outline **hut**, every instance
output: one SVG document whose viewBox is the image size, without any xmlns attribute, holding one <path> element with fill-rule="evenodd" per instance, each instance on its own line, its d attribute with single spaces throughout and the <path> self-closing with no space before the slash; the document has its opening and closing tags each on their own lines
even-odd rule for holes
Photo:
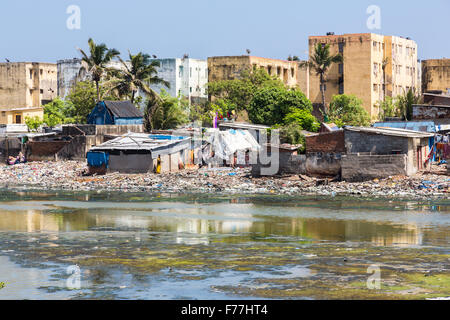
<svg viewBox="0 0 450 320">
<path fill-rule="evenodd" d="M 87 120 L 88 124 L 103 125 L 120 125 L 143 124 L 143 113 L 132 104 L 131 101 L 99 101 L 96 105 L 90 114 Z"/>
<path fill-rule="evenodd" d="M 153 172 L 160 173 L 175 172 L 185 167 L 185 166 L 194 160 L 190 158 L 191 138 L 180 136 L 151 135 L 140 133 L 129 133 L 122 136 L 106 142 L 98 146 L 91 148 L 87 155 L 88 166 L 91 173 L 107 173 L 105 171 L 127 173 L 140 173 Z"/>
</svg>

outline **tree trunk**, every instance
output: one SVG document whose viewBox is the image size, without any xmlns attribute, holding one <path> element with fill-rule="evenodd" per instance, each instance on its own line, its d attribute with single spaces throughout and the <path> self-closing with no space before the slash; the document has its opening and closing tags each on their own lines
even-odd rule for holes
<svg viewBox="0 0 450 320">
<path fill-rule="evenodd" d="M 96 85 L 97 95 L 97 103 L 100 102 L 100 97 L 99 82 L 97 81 L 95 81 Z"/>
<path fill-rule="evenodd" d="M 328 110 L 325 104 L 325 96 L 324 83 L 324 79 L 323 74 L 320 74 L 320 82 L 321 90 L 322 100 L 322 104 L 324 109 L 324 113 L 325 112 L 327 116 L 328 114 Z"/>
<path fill-rule="evenodd" d="M 131 102 L 134 103 L 134 99 L 136 91 L 134 90 L 132 91 Z"/>
</svg>

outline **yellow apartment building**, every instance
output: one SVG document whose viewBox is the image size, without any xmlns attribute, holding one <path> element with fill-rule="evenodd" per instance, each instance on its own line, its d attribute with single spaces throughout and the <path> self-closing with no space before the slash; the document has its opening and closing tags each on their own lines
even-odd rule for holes
<svg viewBox="0 0 450 320">
<path fill-rule="evenodd" d="M 287 85 L 293 87 L 298 85 L 298 77 L 299 69 L 298 62 L 294 61 L 281 60 L 250 56 L 245 55 L 243 56 L 231 56 L 209 57 L 208 60 L 208 81 L 211 82 L 223 80 L 231 80 L 239 78 L 244 69 L 250 70 L 254 67 L 263 68 L 271 75 L 275 75 Z"/>
<path fill-rule="evenodd" d="M 12 63 L 0 63 L 0 124 L 25 124 L 25 117 L 30 117 L 37 116 L 43 119 L 43 110 L 42 106 L 52 101 L 57 95 L 57 64 L 47 63 L 19 62 Z"/>
<path fill-rule="evenodd" d="M 335 54 L 339 53 L 343 55 L 343 64 L 333 64 L 326 75 L 325 92 L 326 103 L 329 104 L 333 96 L 339 94 L 354 94 L 363 101 L 363 105 L 373 120 L 377 119 L 379 111 L 376 104 L 386 96 L 396 96 L 402 94 L 412 88 L 418 91 L 420 87 L 418 80 L 417 44 L 411 39 L 393 36 L 387 36 L 370 33 L 362 33 L 360 34 L 347 34 L 339 35 L 329 34 L 325 36 L 309 36 L 309 55 L 312 56 L 317 43 L 330 44 L 330 53 Z M 320 79 L 313 70 L 310 70 L 309 85 L 309 97 L 313 103 L 321 103 Z"/>
<path fill-rule="evenodd" d="M 450 95 L 450 59 L 442 58 L 444 59 L 438 59 L 422 60 L 422 91 L 424 92 L 440 91 L 443 93 Z"/>
</svg>

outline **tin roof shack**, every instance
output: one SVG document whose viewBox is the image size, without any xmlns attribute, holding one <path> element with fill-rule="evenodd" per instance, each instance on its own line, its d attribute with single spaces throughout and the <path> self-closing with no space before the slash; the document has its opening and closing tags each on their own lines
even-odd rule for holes
<svg viewBox="0 0 450 320">
<path fill-rule="evenodd" d="M 88 166 L 91 173 L 107 173 L 105 171 L 127 173 L 138 173 L 155 172 L 160 173 L 175 172 L 183 168 L 189 160 L 189 152 L 191 145 L 191 139 L 184 137 L 142 134 L 136 133 L 129 133 L 122 136 L 106 142 L 98 146 L 91 148 L 87 155 Z"/>
<path fill-rule="evenodd" d="M 271 128 L 270 127 L 263 125 L 259 125 L 241 122 L 221 122 L 223 123 L 219 123 L 219 129 L 222 131 L 231 130 L 229 129 L 240 130 L 247 130 L 255 139 L 259 144 L 269 142 L 267 141 L 262 141 L 261 137 L 266 134 L 267 134 L 267 130 Z"/>
<path fill-rule="evenodd" d="M 345 127 L 345 145 L 347 153 L 342 159 L 341 163 L 342 169 L 342 179 L 349 181 L 361 181 L 397 175 L 409 176 L 414 174 L 418 171 L 424 169 L 424 164 L 429 153 L 428 140 L 434 134 L 408 130 L 392 128 Z"/>
<path fill-rule="evenodd" d="M 203 162 L 211 166 L 236 165 L 246 166 L 250 164 L 251 160 L 250 154 L 258 152 L 260 150 L 260 146 L 250 131 L 237 129 L 239 130 L 232 129 L 225 131 L 221 131 L 216 128 L 209 128 L 204 134 L 204 142 L 202 146 L 202 154 Z"/>
<path fill-rule="evenodd" d="M 143 113 L 132 104 L 131 101 L 99 101 L 96 105 L 88 117 L 88 124 L 107 125 L 118 125 L 139 124 L 143 124 Z"/>
</svg>

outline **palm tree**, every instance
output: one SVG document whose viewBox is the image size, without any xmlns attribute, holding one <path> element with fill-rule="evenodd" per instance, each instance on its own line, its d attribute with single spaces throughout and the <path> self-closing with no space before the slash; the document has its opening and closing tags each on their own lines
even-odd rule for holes
<svg viewBox="0 0 450 320">
<path fill-rule="evenodd" d="M 324 85 L 326 81 L 326 74 L 333 63 L 343 63 L 343 58 L 341 54 L 331 55 L 330 52 L 330 45 L 318 43 L 315 48 L 312 56 L 309 61 L 305 61 L 300 63 L 301 67 L 307 66 L 315 70 L 316 74 L 320 77 L 320 88 L 322 96 L 322 105 L 327 113 L 325 102 L 325 92 Z"/>
<path fill-rule="evenodd" d="M 140 90 L 149 96 L 154 98 L 158 96 L 154 90 L 150 88 L 150 85 L 155 84 L 160 84 L 170 88 L 170 83 L 162 79 L 157 76 L 157 69 L 160 65 L 159 60 L 152 60 L 150 55 L 140 52 L 133 56 L 129 51 L 129 62 L 123 61 L 119 56 L 119 59 L 123 66 L 122 70 L 116 70 L 111 73 L 112 77 L 108 82 L 111 88 L 107 91 L 113 91 L 119 96 L 126 96 L 130 97 L 132 103 L 135 101 L 136 94 Z"/>
<path fill-rule="evenodd" d="M 91 37 L 88 41 L 89 47 L 89 55 L 86 54 L 82 49 L 78 48 L 82 56 L 82 60 L 86 63 L 88 68 L 88 72 L 92 75 L 92 81 L 94 81 L 96 85 L 97 93 L 97 102 L 100 101 L 100 91 L 99 84 L 106 71 L 108 71 L 107 64 L 114 58 L 119 56 L 120 52 L 115 49 L 108 49 L 104 43 L 97 45 Z"/>
</svg>

